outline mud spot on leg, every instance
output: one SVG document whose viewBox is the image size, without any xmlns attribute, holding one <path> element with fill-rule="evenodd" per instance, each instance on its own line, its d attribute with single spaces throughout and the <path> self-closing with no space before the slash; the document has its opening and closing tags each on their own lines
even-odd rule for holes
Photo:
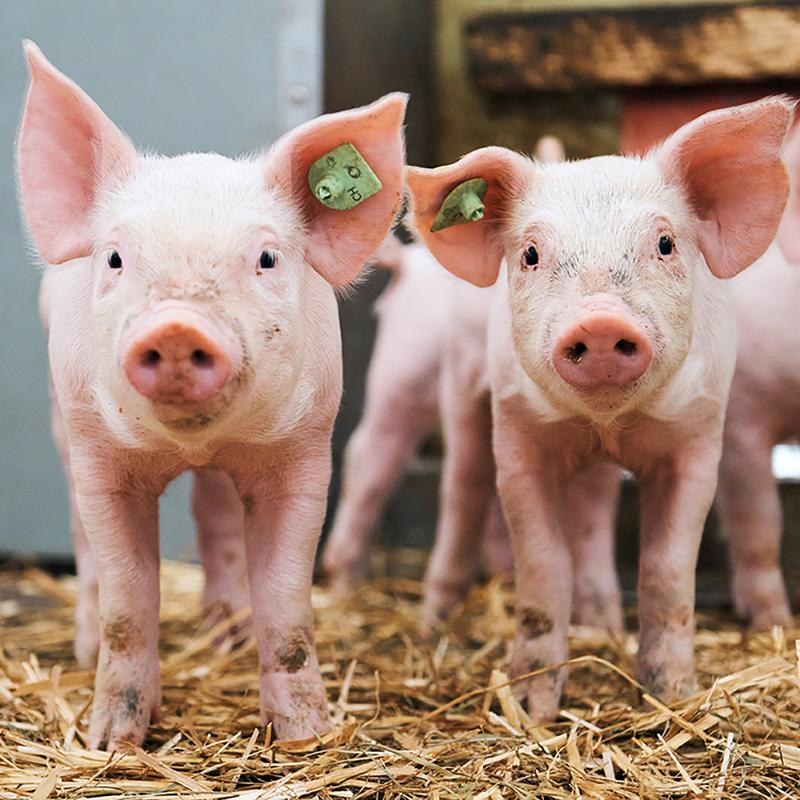
<svg viewBox="0 0 800 800">
<path fill-rule="evenodd" d="M 138 689 L 134 687 L 129 687 L 122 692 L 122 699 L 127 713 L 130 717 L 134 718 L 140 715 L 142 710 L 141 705 L 141 695 Z"/>
<path fill-rule="evenodd" d="M 123 653 L 128 652 L 134 647 L 137 636 L 137 630 L 132 619 L 128 617 L 114 618 L 103 623 L 103 639 L 111 652 L 118 653 Z"/>
<path fill-rule="evenodd" d="M 275 651 L 276 664 L 265 664 L 261 670 L 266 672 L 279 671 L 294 674 L 308 665 L 313 646 L 313 636 L 310 630 L 306 628 L 299 628 L 286 637 L 279 637 Z"/>
<path fill-rule="evenodd" d="M 535 639 L 551 632 L 553 628 L 553 622 L 550 616 L 539 609 L 531 608 L 521 609 L 519 616 L 519 624 L 522 634 L 528 639 Z"/>
</svg>

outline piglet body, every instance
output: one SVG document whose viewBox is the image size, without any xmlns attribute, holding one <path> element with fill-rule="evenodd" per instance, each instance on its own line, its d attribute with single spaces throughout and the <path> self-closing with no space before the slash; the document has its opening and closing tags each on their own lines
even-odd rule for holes
<svg viewBox="0 0 800 800">
<path fill-rule="evenodd" d="M 791 613 L 780 566 L 782 514 L 776 481 L 772 472 L 772 447 L 777 443 L 800 439 L 800 359 L 800 334 L 794 322 L 800 300 L 800 264 L 790 262 L 776 243 L 753 267 L 732 281 L 732 294 L 738 329 L 738 353 L 725 426 L 723 454 L 720 465 L 718 503 L 722 527 L 729 540 L 734 605 L 738 614 L 756 629 L 791 623 Z"/>
<path fill-rule="evenodd" d="M 206 588 L 211 597 L 235 594 L 237 605 L 245 599 L 224 582 L 222 565 L 233 555 L 243 565 L 239 540 L 244 539 L 254 627 L 259 646 L 261 710 L 280 738 L 306 737 L 329 728 L 327 705 L 314 647 L 310 584 L 330 473 L 330 435 L 341 392 L 341 360 L 337 310 L 333 287 L 351 281 L 388 230 L 400 202 L 403 164 L 402 123 L 405 98 L 396 94 L 363 109 L 319 118 L 287 134 L 261 157 L 235 160 L 208 153 L 167 158 L 141 155 L 83 91 L 49 64 L 33 44 L 25 49 L 32 80 L 20 130 L 18 157 L 22 205 L 33 239 L 47 266 L 42 305 L 47 324 L 55 419 L 69 473 L 83 586 L 99 588 L 99 621 L 86 620 L 82 660 L 90 662 L 99 646 L 90 745 L 112 749 L 123 741 L 141 742 L 161 700 L 158 658 L 158 497 L 172 477 L 189 468 L 198 470 L 193 502 L 199 525 L 201 554 L 215 573 Z M 310 164 L 343 143 L 353 143 L 383 184 L 380 192 L 347 211 L 325 207 L 313 194 L 307 178 Z M 91 628 L 99 623 L 99 645 L 92 642 Z"/>
<path fill-rule="evenodd" d="M 693 689 L 694 571 L 701 530 L 715 492 L 725 408 L 735 363 L 735 319 L 722 278 L 731 277 L 759 258 L 773 238 L 786 200 L 787 177 L 779 154 L 792 112 L 783 100 L 769 100 L 709 114 L 683 127 L 645 160 L 610 157 L 544 166 L 497 147 L 476 151 L 450 167 L 409 171 L 418 230 L 438 260 L 456 274 L 482 287 L 498 281 L 491 315 L 488 345 L 497 482 L 515 553 L 516 631 L 511 671 L 517 676 L 565 660 L 575 564 L 570 548 L 571 488 L 580 471 L 611 457 L 636 474 L 642 489 L 641 552 L 639 572 L 640 643 L 637 674 L 648 690 L 668 701 Z M 461 182 L 477 178 L 486 181 L 483 219 L 430 231 L 442 203 Z M 536 721 L 552 720 L 558 708 L 563 669 L 525 680 L 518 688 Z"/>
</svg>

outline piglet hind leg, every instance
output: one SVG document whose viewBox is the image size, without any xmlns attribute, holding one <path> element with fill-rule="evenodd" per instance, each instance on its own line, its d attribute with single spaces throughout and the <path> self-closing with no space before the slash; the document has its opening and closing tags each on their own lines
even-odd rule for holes
<svg viewBox="0 0 800 800">
<path fill-rule="evenodd" d="M 244 512 L 240 498 L 232 479 L 224 472 L 212 469 L 196 469 L 194 473 L 191 503 L 197 531 L 199 554 L 205 571 L 205 583 L 203 595 L 203 610 L 209 624 L 214 626 L 249 605 L 244 533 Z M 243 620 L 228 632 L 237 638 L 248 628 Z"/>
<path fill-rule="evenodd" d="M 81 518 L 77 503 L 74 480 L 71 472 L 68 448 L 61 414 L 51 386 L 51 425 L 54 440 L 65 471 L 68 486 L 70 509 L 70 528 L 75 555 L 78 587 L 75 608 L 75 632 L 74 651 L 77 664 L 83 669 L 92 669 L 96 666 L 100 640 L 99 606 L 97 576 L 94 561 Z"/>
<path fill-rule="evenodd" d="M 568 482 L 565 522 L 574 564 L 573 618 L 579 624 L 605 628 L 615 634 L 620 634 L 624 630 L 621 591 L 615 561 L 615 521 L 620 489 L 620 472 L 617 466 L 607 461 L 595 461 L 581 470 Z"/>
<path fill-rule="evenodd" d="M 454 400 L 443 417 L 446 447 L 440 489 L 440 507 L 434 546 L 426 573 L 421 628 L 423 634 L 430 634 L 467 595 L 480 568 L 482 543 L 487 514 L 494 495 L 495 473 L 491 447 L 491 416 L 488 402 L 458 403 Z"/>
<path fill-rule="evenodd" d="M 326 507 L 326 496 L 330 475 L 330 455 L 327 445 L 329 434 L 317 437 L 327 446 L 282 447 L 280 454 L 270 453 L 252 469 L 232 473 L 241 494 L 245 511 L 245 536 L 253 620 L 259 651 L 261 712 L 265 723 L 272 723 L 276 738 L 285 740 L 308 738 L 330 730 L 330 717 L 315 648 L 311 594 L 315 554 Z"/>
<path fill-rule="evenodd" d="M 514 556 L 515 601 L 516 630 L 511 654 L 510 671 L 514 678 L 566 660 L 568 653 L 567 639 L 572 593 L 572 560 L 563 526 L 564 483 L 549 465 L 546 456 L 535 451 L 534 436 L 500 413 L 496 420 L 495 441 L 499 490 L 509 528 Z M 518 682 L 513 689 L 519 700 L 527 702 L 528 713 L 537 724 L 553 721 L 558 711 L 565 670 L 561 668 Z"/>
<path fill-rule="evenodd" d="M 394 387 L 403 399 L 399 402 L 383 396 L 369 404 L 364 418 L 353 434 L 346 448 L 343 469 L 343 487 L 332 527 L 322 552 L 322 566 L 332 586 L 338 592 L 346 592 L 368 576 L 370 538 L 394 490 L 401 480 L 407 466 L 422 438 L 435 427 L 436 409 L 424 403 L 416 403 L 407 397 L 407 387 Z"/>
<path fill-rule="evenodd" d="M 144 492 L 121 486 L 101 492 L 98 477 L 109 465 L 104 466 L 90 474 L 85 472 L 77 477 L 76 485 L 90 487 L 90 491 L 77 491 L 77 501 L 96 564 L 99 590 L 100 628 L 100 643 L 88 742 L 90 747 L 117 751 L 126 742 L 142 744 L 151 720 L 158 715 L 161 695 L 158 655 L 159 567 L 158 538 L 158 490 Z"/>
<path fill-rule="evenodd" d="M 695 577 L 697 557 L 704 524 L 715 494 L 720 445 L 716 442 L 697 442 L 692 448 L 657 462 L 653 468 L 640 475 L 642 504 L 641 539 L 638 590 L 640 637 L 637 668 L 639 680 L 647 691 L 667 703 L 690 694 L 696 688 L 694 668 L 694 629 Z"/>
<path fill-rule="evenodd" d="M 792 619 L 785 585 L 781 571 L 780 558 L 782 531 L 782 513 L 777 485 L 771 467 L 771 442 L 768 433 L 753 429 L 745 420 L 729 419 L 726 425 L 723 454 L 720 466 L 718 504 L 723 530 L 727 534 L 732 572 L 732 591 L 736 613 L 756 629 L 767 629 L 774 625 L 789 625 Z"/>
</svg>

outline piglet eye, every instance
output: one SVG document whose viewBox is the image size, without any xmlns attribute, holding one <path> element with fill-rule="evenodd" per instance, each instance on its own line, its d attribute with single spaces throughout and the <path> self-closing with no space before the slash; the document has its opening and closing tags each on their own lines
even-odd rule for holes
<svg viewBox="0 0 800 800">
<path fill-rule="evenodd" d="M 264 270 L 274 268 L 276 263 L 276 255 L 272 251 L 266 250 L 261 253 L 259 260 L 259 266 L 261 270 Z"/>
<path fill-rule="evenodd" d="M 122 269 L 122 261 L 120 256 L 118 252 L 115 250 L 109 254 L 107 261 L 108 265 L 111 269 Z"/>
<path fill-rule="evenodd" d="M 660 255 L 665 256 L 670 255 L 673 251 L 674 246 L 673 241 L 670 236 L 666 235 L 662 235 L 659 240 L 658 245 L 658 250 Z"/>
<path fill-rule="evenodd" d="M 536 249 L 532 244 L 524 251 L 522 259 L 524 264 L 528 267 L 537 267 L 539 260 L 538 253 Z"/>
</svg>

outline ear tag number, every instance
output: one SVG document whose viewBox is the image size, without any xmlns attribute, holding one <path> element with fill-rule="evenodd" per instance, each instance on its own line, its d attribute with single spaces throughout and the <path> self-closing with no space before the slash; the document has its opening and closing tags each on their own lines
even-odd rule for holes
<svg viewBox="0 0 800 800">
<path fill-rule="evenodd" d="M 326 207 L 337 210 L 349 210 L 378 192 L 383 187 L 380 180 L 357 149 L 351 143 L 344 143 L 324 155 L 312 164 L 308 173 L 308 183 L 315 198 Z"/>
<path fill-rule="evenodd" d="M 485 214 L 483 199 L 488 188 L 488 182 L 481 178 L 476 178 L 464 182 L 456 186 L 445 198 L 430 231 L 435 232 L 451 226 L 482 220 Z"/>
</svg>

